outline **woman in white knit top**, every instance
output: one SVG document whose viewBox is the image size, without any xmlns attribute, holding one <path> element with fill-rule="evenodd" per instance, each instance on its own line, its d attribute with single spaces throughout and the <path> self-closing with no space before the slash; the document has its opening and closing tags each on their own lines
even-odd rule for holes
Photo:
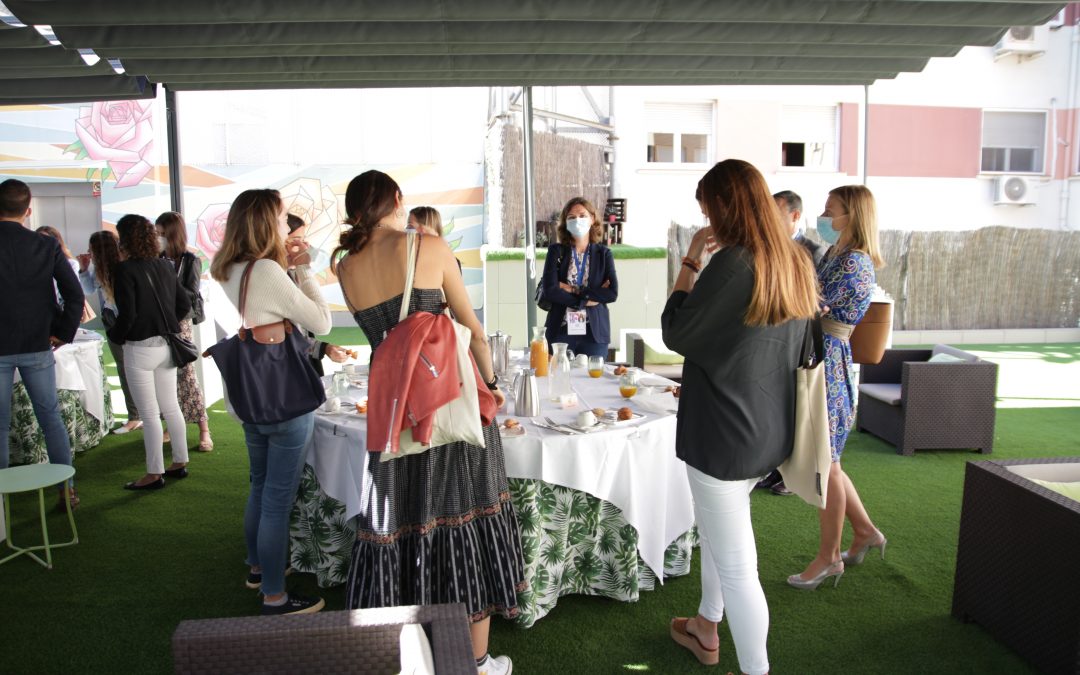
<svg viewBox="0 0 1080 675">
<path fill-rule="evenodd" d="M 255 259 L 248 286 L 243 319 L 244 327 L 255 327 L 287 319 L 317 334 L 325 334 L 331 327 L 331 315 L 317 282 L 308 269 L 309 258 L 305 247 L 300 245 L 287 252 L 284 243 L 289 231 L 286 220 L 287 212 L 276 190 L 248 190 L 239 195 L 230 207 L 223 243 L 211 265 L 211 276 L 220 282 L 228 298 L 239 308 L 241 276 L 247 263 Z M 304 466 L 305 449 L 313 430 L 314 412 L 276 424 L 243 424 L 251 468 L 251 489 L 245 512 L 244 526 L 250 569 L 247 586 L 253 589 L 261 588 L 263 595 L 263 614 L 309 613 L 319 611 L 324 605 L 323 599 L 286 594 L 284 579 L 287 565 L 288 519 Z M 286 273 L 287 268 L 295 268 L 296 284 Z"/>
</svg>

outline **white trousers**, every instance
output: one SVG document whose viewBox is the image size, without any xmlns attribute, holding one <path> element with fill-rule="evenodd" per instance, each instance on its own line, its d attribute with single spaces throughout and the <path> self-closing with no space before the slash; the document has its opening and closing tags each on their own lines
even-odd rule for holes
<svg viewBox="0 0 1080 675">
<path fill-rule="evenodd" d="M 170 351 L 162 337 L 126 343 L 123 347 L 125 372 L 131 394 L 143 422 L 143 434 L 147 474 L 160 474 L 164 473 L 163 448 L 163 430 L 160 418 L 163 414 L 168 425 L 171 441 L 171 456 L 174 463 L 186 464 L 188 460 L 186 425 L 177 397 L 177 369 L 172 363 Z"/>
<path fill-rule="evenodd" d="M 698 612 L 706 619 L 719 623 L 727 610 L 728 622 L 742 673 L 758 675 L 770 672 L 766 645 L 769 623 L 768 607 L 758 576 L 756 545 L 750 516 L 750 494 L 758 479 L 731 481 L 718 480 L 687 465 L 687 472 L 694 503 L 695 516 L 700 540 L 702 580 L 702 597 Z"/>
</svg>

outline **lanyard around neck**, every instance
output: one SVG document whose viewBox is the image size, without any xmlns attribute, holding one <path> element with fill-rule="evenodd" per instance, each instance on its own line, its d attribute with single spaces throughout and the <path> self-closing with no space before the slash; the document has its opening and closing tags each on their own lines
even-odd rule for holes
<svg viewBox="0 0 1080 675">
<path fill-rule="evenodd" d="M 586 262 L 588 258 L 589 247 L 587 246 L 585 251 L 582 254 L 579 260 L 576 250 L 572 249 L 572 256 L 573 254 L 577 273 L 577 276 L 575 285 L 580 286 L 583 280 Z"/>
</svg>

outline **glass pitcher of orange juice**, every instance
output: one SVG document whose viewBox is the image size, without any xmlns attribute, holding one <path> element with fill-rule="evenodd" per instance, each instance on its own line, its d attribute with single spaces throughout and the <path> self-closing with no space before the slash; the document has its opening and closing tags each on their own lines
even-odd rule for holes
<svg viewBox="0 0 1080 675">
<path fill-rule="evenodd" d="M 630 368 L 620 376 L 619 383 L 619 387 L 620 395 L 628 399 L 632 397 L 637 393 L 640 373 L 636 368 Z"/>
<path fill-rule="evenodd" d="M 548 374 L 549 364 L 548 343 L 544 335 L 544 326 L 536 326 L 533 330 L 533 338 L 530 344 L 530 368 L 534 369 L 536 377 L 546 377 Z"/>
</svg>

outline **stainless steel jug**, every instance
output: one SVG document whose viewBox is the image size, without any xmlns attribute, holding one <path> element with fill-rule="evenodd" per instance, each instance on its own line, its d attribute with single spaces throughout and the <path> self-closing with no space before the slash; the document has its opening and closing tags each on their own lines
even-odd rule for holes
<svg viewBox="0 0 1080 675">
<path fill-rule="evenodd" d="M 511 336 L 498 330 L 495 334 L 490 334 L 487 336 L 493 362 L 493 368 L 496 376 L 503 377 L 506 375 L 510 365 L 510 352 Z"/>
<path fill-rule="evenodd" d="M 515 415 L 519 417 L 535 417 L 540 415 L 540 399 L 538 391 L 537 380 L 534 369 L 523 369 L 515 380 L 513 388 L 514 395 Z"/>
</svg>

